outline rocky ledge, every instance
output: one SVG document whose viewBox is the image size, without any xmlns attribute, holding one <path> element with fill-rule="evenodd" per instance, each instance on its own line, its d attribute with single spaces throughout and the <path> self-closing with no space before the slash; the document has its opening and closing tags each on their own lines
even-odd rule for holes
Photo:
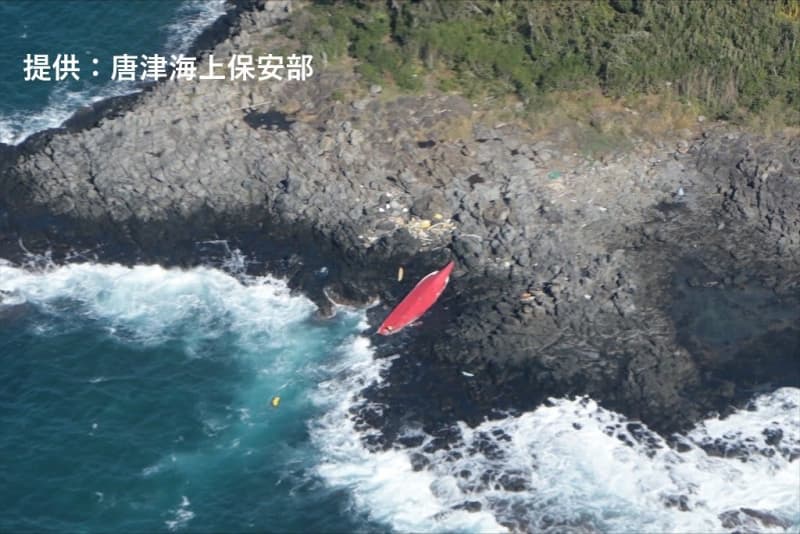
<svg viewBox="0 0 800 534">
<path fill-rule="evenodd" d="M 532 408 L 550 396 L 585 394 L 664 433 L 686 427 L 710 410 L 725 411 L 763 388 L 800 384 L 800 144 L 791 136 L 760 138 L 717 125 L 682 133 L 657 145 L 633 139 L 633 148 L 595 160 L 566 150 L 564 143 L 513 123 L 497 125 L 462 97 L 440 94 L 395 97 L 376 87 L 357 93 L 350 70 L 319 65 L 313 79 L 303 82 L 163 82 L 111 113 L 103 112 L 75 128 L 46 132 L 2 153 L 0 256 L 14 258 L 27 250 L 108 260 L 151 261 L 187 265 L 204 261 L 203 246 L 224 239 L 256 261 L 250 269 L 278 271 L 330 312 L 333 299 L 362 304 L 379 295 L 386 304 L 396 302 L 421 276 L 454 257 L 458 267 L 441 302 L 417 328 L 375 341 L 380 355 L 403 354 L 391 365 L 384 387 L 373 389 L 358 416 L 364 424 L 380 426 L 391 443 L 405 424 L 420 423 L 429 431 L 443 433 L 455 419 L 476 423 L 489 415 Z M 269 2 L 244 9 L 213 52 L 219 58 L 282 42 L 275 28 L 291 9 L 289 2 Z M 379 321 L 388 307 L 372 307 L 369 317 Z M 405 281 L 396 282 L 397 267 L 405 266 Z"/>
</svg>

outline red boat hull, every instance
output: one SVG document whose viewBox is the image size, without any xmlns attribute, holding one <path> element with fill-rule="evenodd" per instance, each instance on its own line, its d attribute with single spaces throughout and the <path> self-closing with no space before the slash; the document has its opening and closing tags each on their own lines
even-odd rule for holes
<svg viewBox="0 0 800 534">
<path fill-rule="evenodd" d="M 455 263 L 451 261 L 442 269 L 432 272 L 419 281 L 412 291 L 395 307 L 379 327 L 377 333 L 381 335 L 390 335 L 396 333 L 418 319 L 434 304 L 445 289 Z"/>
</svg>

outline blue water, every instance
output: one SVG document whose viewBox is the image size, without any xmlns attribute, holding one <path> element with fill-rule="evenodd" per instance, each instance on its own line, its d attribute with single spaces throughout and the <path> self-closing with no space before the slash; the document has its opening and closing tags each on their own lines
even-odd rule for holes
<svg viewBox="0 0 800 534">
<path fill-rule="evenodd" d="M 750 531 L 796 532 L 800 517 L 800 389 L 784 388 L 757 398 L 755 405 L 724 420 L 709 418 L 682 439 L 687 448 L 680 455 L 655 436 L 656 445 L 638 444 L 621 417 L 586 399 L 553 399 L 552 405 L 471 428 L 459 425 L 460 440 L 449 450 L 428 450 L 429 437 L 410 420 L 404 433 L 420 444 L 383 451 L 371 449 L 363 438 L 375 430 L 361 426 L 353 416 L 364 402 L 362 389 L 381 382 L 381 372 L 393 359 L 376 359 L 365 331 L 364 312 L 340 310 L 333 320 L 316 320 L 313 305 L 302 296 L 292 295 L 282 281 L 211 268 L 185 270 L 93 264 L 14 266 L 0 260 L 0 523 L 0 532 L 36 531 L 119 532 L 187 531 L 192 532 L 443 532 L 545 531 L 554 524 L 602 532 L 723 532 L 720 516 L 744 507 L 772 514 L 788 527 L 768 530 L 742 515 Z M 721 441 L 748 452 L 747 458 L 708 456 L 701 444 Z M 779 448 L 770 446 L 764 429 L 783 432 Z M 668 505 L 670 498 L 682 497 L 689 511 Z M 415 469 L 411 458 L 425 458 L 426 468 Z M 274 396 L 282 398 L 278 408 L 270 406 Z"/>
<path fill-rule="evenodd" d="M 289 295 L 284 284 L 266 279 L 241 280 L 217 270 L 169 271 L 156 267 L 83 266 L 42 274 L 0 267 L 0 286 L 27 302 L 0 310 L 0 427 L 0 531 L 160 531 L 187 528 L 193 531 L 357 531 L 371 525 L 351 511 L 347 493 L 325 486 L 314 470 L 321 458 L 309 438 L 308 421 L 322 414 L 325 406 L 313 400 L 316 385 L 330 376 L 330 364 L 341 359 L 362 318 L 356 314 L 340 314 L 335 320 L 321 323 L 313 319 L 313 306 L 303 298 Z M 282 398 L 278 409 L 269 404 L 275 394 Z"/>
<path fill-rule="evenodd" d="M 0 142 L 17 143 L 35 131 L 58 125 L 81 106 L 98 99 L 135 90 L 135 85 L 129 82 L 111 82 L 113 55 L 170 54 L 184 52 L 195 37 L 225 10 L 224 0 L 3 0 L 0 4 L 0 35 L 4 35 L 0 52 Z M 24 81 L 23 61 L 27 54 L 48 54 L 51 63 L 58 54 L 75 54 L 80 63 L 80 80 L 49 81 Z M 93 69 L 98 71 L 98 77 L 91 76 Z M 96 66 L 91 63 L 94 57 L 99 61 Z"/>
</svg>

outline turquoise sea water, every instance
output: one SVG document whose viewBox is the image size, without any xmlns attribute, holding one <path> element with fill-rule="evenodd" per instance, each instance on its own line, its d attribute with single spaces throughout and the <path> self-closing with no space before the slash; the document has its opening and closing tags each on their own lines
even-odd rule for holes
<svg viewBox="0 0 800 534">
<path fill-rule="evenodd" d="M 225 11 L 225 0 L 3 0 L 0 4 L 0 35 L 4 36 L 0 52 L 0 142 L 17 143 L 35 131 L 58 125 L 80 106 L 103 97 L 132 91 L 136 88 L 129 82 L 110 82 L 114 55 L 169 54 L 183 52 L 204 28 Z M 75 54 L 80 63 L 80 80 L 68 80 L 57 82 L 25 81 L 23 67 L 26 54 L 48 54 L 51 63 L 58 54 Z M 98 71 L 98 77 L 91 76 L 93 69 Z M 91 63 L 94 57 L 99 61 L 96 66 Z"/>
<path fill-rule="evenodd" d="M 358 329 L 359 314 L 343 314 L 324 325 L 313 320 L 311 304 L 301 297 L 290 296 L 283 283 L 257 278 L 245 284 L 224 272 L 202 269 L 189 272 L 167 271 L 155 266 L 132 269 L 83 265 L 42 275 L 0 266 L 0 286 L 26 302 L 0 311 L 0 427 L 0 531 L 157 531 L 190 527 L 199 531 L 355 531 L 369 525 L 350 512 L 347 495 L 324 485 L 314 471 L 320 456 L 309 440 L 308 420 L 320 415 L 326 403 L 313 401 L 316 386 L 330 377 L 332 359 L 339 359 Z M 269 404 L 275 394 L 283 399 L 277 409 Z"/>
</svg>

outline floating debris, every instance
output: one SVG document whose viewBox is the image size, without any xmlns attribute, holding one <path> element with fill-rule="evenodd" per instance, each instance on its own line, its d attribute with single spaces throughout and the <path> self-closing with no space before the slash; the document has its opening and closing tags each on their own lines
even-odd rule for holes
<svg viewBox="0 0 800 534">
<path fill-rule="evenodd" d="M 280 404 L 281 400 L 281 397 L 279 396 L 275 396 L 271 399 L 270 404 L 273 408 L 278 408 Z"/>
<path fill-rule="evenodd" d="M 472 373 L 465 371 L 461 371 L 461 374 L 466 377 L 473 377 L 476 376 Z"/>
</svg>

